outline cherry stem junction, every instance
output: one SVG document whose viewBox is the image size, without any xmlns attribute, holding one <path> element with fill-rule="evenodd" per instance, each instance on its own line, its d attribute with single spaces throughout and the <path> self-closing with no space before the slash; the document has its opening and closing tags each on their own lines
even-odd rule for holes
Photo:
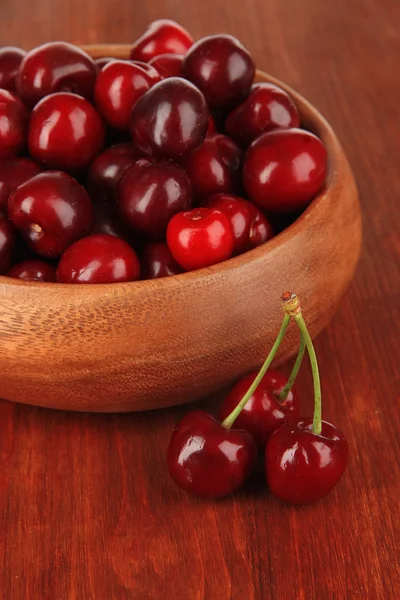
<svg viewBox="0 0 400 600">
<path fill-rule="evenodd" d="M 294 292 L 287 292 L 282 295 L 282 305 L 286 314 L 293 318 L 298 326 L 306 346 L 310 360 L 313 378 L 314 394 L 314 412 L 312 429 L 313 433 L 318 435 L 322 432 L 321 411 L 321 386 L 317 359 L 313 343 L 306 324 L 303 317 L 299 299 Z"/>
<path fill-rule="evenodd" d="M 252 384 L 242 399 L 230 414 L 225 419 L 222 423 L 223 427 L 230 429 L 241 412 L 257 388 L 272 362 L 283 340 L 290 321 L 290 315 L 285 312 L 285 313 L 280 330 L 273 346 L 270 352 Z"/>
<path fill-rule="evenodd" d="M 305 352 L 306 346 L 304 337 L 301 333 L 300 338 L 300 345 L 297 357 L 291 373 L 289 378 L 286 384 L 279 394 L 277 399 L 283 403 L 286 399 L 294 384 L 301 366 L 302 362 Z"/>
</svg>

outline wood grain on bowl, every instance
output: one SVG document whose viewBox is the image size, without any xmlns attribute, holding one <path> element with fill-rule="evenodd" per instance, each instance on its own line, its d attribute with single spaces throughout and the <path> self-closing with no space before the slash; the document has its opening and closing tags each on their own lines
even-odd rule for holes
<svg viewBox="0 0 400 600">
<path fill-rule="evenodd" d="M 258 71 L 257 80 L 276 82 L 291 94 L 299 107 L 303 124 L 322 139 L 328 149 L 329 169 L 326 187 L 297 221 L 264 245 L 226 262 L 195 272 L 158 280 L 106 285 L 85 286 L 27 283 L 0 277 L 0 396 L 6 399 L 54 408 L 104 412 L 152 409 L 191 401 L 213 392 L 261 363 L 274 340 L 282 319 L 279 299 L 282 292 L 289 288 L 299 294 L 313 337 L 324 328 L 335 311 L 353 276 L 359 255 L 361 242 L 361 219 L 355 182 L 345 155 L 332 129 L 314 107 L 286 85 Z M 93 57 L 110 56 L 127 58 L 129 46 L 101 46 L 85 47 Z M 292 327 L 278 357 L 279 363 L 297 352 L 297 329 Z"/>
</svg>

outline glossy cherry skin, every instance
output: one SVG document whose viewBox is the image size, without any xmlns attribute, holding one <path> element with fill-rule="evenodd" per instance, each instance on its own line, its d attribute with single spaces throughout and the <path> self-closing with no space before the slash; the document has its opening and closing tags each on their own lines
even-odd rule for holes
<svg viewBox="0 0 400 600">
<path fill-rule="evenodd" d="M 115 192 L 118 184 L 124 174 L 140 157 L 139 151 L 130 143 L 119 143 L 108 148 L 98 155 L 90 165 L 88 177 L 88 191 L 93 202 L 108 201 L 112 201 L 115 197 Z"/>
<path fill-rule="evenodd" d="M 155 82 L 148 73 L 138 64 L 134 64 L 128 61 L 114 60 L 106 65 L 101 71 L 98 76 L 95 87 L 95 104 L 109 126 L 119 130 L 129 130 L 131 112 L 133 107 L 137 101 Z"/>
<path fill-rule="evenodd" d="M 6 217 L 0 213 L 0 275 L 6 272 L 11 264 L 12 254 L 16 239 L 14 227 Z"/>
<path fill-rule="evenodd" d="M 117 205 L 122 218 L 136 230 L 150 238 L 156 240 L 165 238 L 167 226 L 171 218 L 177 213 L 191 208 L 191 190 L 189 181 L 184 171 L 172 163 L 152 163 L 146 160 L 140 160 L 129 169 L 121 180 L 117 192 Z"/>
<path fill-rule="evenodd" d="M 167 465 L 170 476 L 178 486 L 186 491 L 205 498 L 218 498 L 232 493 L 240 487 L 250 475 L 254 467 L 257 454 L 256 446 L 252 437 L 248 432 L 237 429 L 226 429 L 208 413 L 198 410 L 187 414 L 182 420 L 172 434 L 167 453 Z"/>
<path fill-rule="evenodd" d="M 262 209 L 270 212 L 285 213 L 303 209 L 322 188 L 325 182 L 327 167 L 327 153 L 323 143 L 314 135 L 301 129 L 291 128 L 271 131 L 263 134 L 252 143 L 245 156 L 243 171 L 243 184 L 250 199 Z"/>
<path fill-rule="evenodd" d="M 0 48 L 0 89 L 5 89 L 13 92 L 16 88 L 16 77 L 18 73 L 20 65 L 26 53 L 25 51 L 17 47 L 8 46 L 6 47 Z"/>
<path fill-rule="evenodd" d="M 263 133 L 278 128 L 296 128 L 300 126 L 300 118 L 296 105 L 288 94 L 282 89 L 275 85 L 270 83 L 263 82 L 254 84 L 251 88 L 249 96 L 235 109 L 231 112 L 226 121 L 225 125 L 226 133 L 237 142 L 246 146 Z"/>
<path fill-rule="evenodd" d="M 7 212 L 8 201 L 11 194 L 20 185 L 34 176 L 41 172 L 40 167 L 33 161 L 27 158 L 21 158 L 19 157 L 6 160 L 0 162 L 0 211 Z"/>
<path fill-rule="evenodd" d="M 6 90 L 0 89 L 0 159 L 5 158 L 12 157 L 18 154 L 24 147 L 26 142 L 28 121 L 28 114 L 26 109 L 20 100 L 10 92 Z"/>
<path fill-rule="evenodd" d="M 145 246 L 142 253 L 141 259 L 142 275 L 143 279 L 154 279 L 171 276 L 182 273 L 182 269 L 174 259 L 168 246 L 165 242 L 157 242 L 153 243 L 150 243 Z"/>
<path fill-rule="evenodd" d="M 95 108 L 85 99 L 74 94 L 64 93 L 57 93 L 43 99 L 36 105 L 31 115 L 28 142 L 30 153 L 33 158 L 50 168 L 64 170 L 71 173 L 78 172 L 86 168 L 103 147 L 105 136 L 105 131 L 103 123 Z"/>
<path fill-rule="evenodd" d="M 131 64 L 136 65 L 142 68 L 147 74 L 149 78 L 153 83 L 157 83 L 163 79 L 163 78 L 156 68 L 152 65 L 150 63 L 146 63 L 142 61 L 129 61 Z"/>
<path fill-rule="evenodd" d="M 162 78 L 177 77 L 182 77 L 182 68 L 183 64 L 184 56 L 183 54 L 176 54 L 168 53 L 166 54 L 162 54 L 154 57 L 149 61 L 149 65 L 153 66 L 160 74 Z"/>
<path fill-rule="evenodd" d="M 287 378 L 281 373 L 270 369 L 264 376 L 261 382 L 235 421 L 235 427 L 243 429 L 252 434 L 258 446 L 264 448 L 271 434 L 281 425 L 289 419 L 298 418 L 300 414 L 300 404 L 298 396 L 293 388 L 283 403 L 277 398 L 287 382 Z M 240 402 L 252 384 L 258 372 L 254 371 L 243 377 L 239 380 L 225 399 L 222 405 L 220 415 L 222 422 Z"/>
<path fill-rule="evenodd" d="M 168 19 L 159 19 L 150 23 L 143 35 L 136 40 L 130 52 L 130 59 L 147 62 L 157 55 L 168 53 L 179 54 L 185 54 L 193 43 L 193 39 L 187 31 L 175 21 Z"/>
<path fill-rule="evenodd" d="M 87 233 L 92 221 L 92 206 L 89 198 L 84 188 L 73 178 L 65 173 L 57 171 L 49 171 L 35 176 L 19 187 L 12 195 L 9 200 L 8 212 L 10 218 L 34 252 L 47 257 L 59 257 L 69 245 Z"/>
<path fill-rule="evenodd" d="M 229 193 L 233 193 L 238 190 L 239 180 L 239 170 L 241 163 L 242 154 L 240 149 L 233 140 L 226 136 L 221 134 L 208 134 L 202 144 L 190 154 L 186 158 L 182 163 L 189 177 L 193 189 L 193 193 L 196 199 L 201 200 L 214 194 L 222 192 Z"/>
<path fill-rule="evenodd" d="M 56 281 L 56 269 L 50 264 L 38 259 L 32 259 L 21 262 L 15 265 L 8 271 L 7 275 L 8 277 L 20 279 L 25 281 L 54 282 Z"/>
<path fill-rule="evenodd" d="M 49 42 L 30 51 L 22 61 L 17 79 L 17 92 L 26 105 L 32 107 L 44 97 L 57 92 L 72 92 L 91 100 L 98 71 L 98 67 L 90 56 L 78 47 L 66 42 Z"/>
<path fill-rule="evenodd" d="M 231 258 L 234 251 L 234 238 L 228 217 L 218 210 L 201 207 L 190 211 L 179 213 L 173 217 L 168 225 L 167 234 L 167 243 L 175 259 L 185 271 L 189 271 L 209 266 Z"/>
<path fill-rule="evenodd" d="M 125 241 L 112 235 L 101 234 L 87 236 L 76 242 L 65 251 L 60 260 L 57 269 L 57 281 L 61 283 L 74 283 L 78 284 L 99 283 L 112 283 L 134 281 L 140 278 L 140 264 L 135 252 Z"/>
<path fill-rule="evenodd" d="M 202 143 L 207 132 L 209 112 L 204 97 L 198 89 L 190 83 L 180 78 L 173 77 L 164 80 L 156 84 L 139 99 L 132 110 L 131 121 L 131 135 L 135 145 L 146 154 L 156 158 L 163 158 L 177 160 L 188 154 Z"/>
<path fill-rule="evenodd" d="M 196 42 L 186 54 L 183 66 L 183 75 L 195 84 L 203 93 L 210 107 L 228 107 L 236 105 L 246 97 L 249 92 L 254 79 L 255 71 L 255 64 L 249 52 L 234 36 L 217 34 L 203 38 Z"/>
<path fill-rule="evenodd" d="M 344 435 L 332 424 L 322 421 L 322 433 L 318 435 L 312 432 L 312 419 L 289 421 L 281 426 L 270 436 L 265 451 L 265 467 L 268 486 L 273 494 L 283 501 L 295 504 L 307 504 L 315 502 L 327 495 L 339 481 L 347 467 L 348 459 L 348 446 Z"/>
</svg>

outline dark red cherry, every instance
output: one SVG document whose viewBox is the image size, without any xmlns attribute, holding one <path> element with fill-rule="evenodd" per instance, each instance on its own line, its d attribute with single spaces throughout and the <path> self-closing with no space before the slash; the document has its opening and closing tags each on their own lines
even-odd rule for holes
<svg viewBox="0 0 400 600">
<path fill-rule="evenodd" d="M 135 247 L 140 244 L 141 241 L 136 233 L 125 223 L 121 219 L 117 212 L 115 205 L 109 202 L 101 202 L 93 205 L 93 217 L 92 224 L 89 231 L 90 234 L 96 234 L 100 233 L 104 234 L 113 235 L 122 239 L 131 245 Z"/>
<path fill-rule="evenodd" d="M 251 207 L 253 216 L 251 225 L 250 230 L 249 245 L 248 250 L 252 249 L 265 243 L 275 235 L 275 231 L 273 226 L 261 210 L 251 203 L 249 202 Z"/>
<path fill-rule="evenodd" d="M 131 64 L 136 65 L 142 68 L 147 74 L 149 78 L 153 83 L 157 83 L 163 79 L 163 78 L 156 68 L 152 65 L 148 63 L 146 63 L 142 61 L 129 61 Z"/>
<path fill-rule="evenodd" d="M 117 59 L 107 56 L 109 57 L 104 57 L 96 59 L 94 61 L 99 68 L 100 70 L 110 62 L 114 61 Z"/>
<path fill-rule="evenodd" d="M 243 171 L 243 184 L 250 199 L 262 209 L 270 212 L 285 213 L 299 210 L 305 207 L 322 188 L 325 181 L 327 169 L 327 153 L 323 144 L 315 135 L 300 129 L 279 129 L 263 134 L 252 143 L 245 156 Z"/>
<path fill-rule="evenodd" d="M 179 213 L 173 217 L 168 225 L 167 234 L 167 242 L 173 256 L 183 269 L 187 271 L 203 268 L 229 259 L 233 255 L 234 247 L 234 239 L 229 219 L 221 212 L 215 209 L 201 208 Z"/>
<path fill-rule="evenodd" d="M 72 243 L 87 233 L 92 221 L 92 206 L 89 198 L 84 188 L 74 179 L 65 173 L 57 171 L 49 171 L 36 176 L 21 185 L 10 197 L 8 211 L 10 218 L 34 252 L 47 257 L 58 257 Z"/>
<path fill-rule="evenodd" d="M 15 239 L 16 239 L 14 227 L 6 217 L 0 213 L 0 275 L 4 274 L 8 269 L 11 263 L 12 256 L 12 252 L 15 244 Z"/>
<path fill-rule="evenodd" d="M 167 244 L 163 242 L 156 242 L 154 243 L 149 243 L 144 247 L 141 259 L 142 275 L 143 279 L 153 279 L 171 276 L 184 272 L 173 257 Z"/>
<path fill-rule="evenodd" d="M 146 160 L 140 160 L 128 170 L 120 182 L 117 192 L 117 202 L 119 211 L 124 220 L 138 231 L 153 239 L 164 239 L 169 220 L 178 212 L 189 209 L 191 205 L 191 190 L 189 181 L 184 171 L 172 163 L 159 163 L 153 164 Z"/>
<path fill-rule="evenodd" d="M 17 79 L 17 87 L 18 93 L 26 105 L 32 107 L 44 97 L 57 92 L 72 92 L 91 100 L 98 71 L 98 67 L 90 56 L 74 45 L 64 42 L 49 42 L 30 51 L 22 61 Z"/>
<path fill-rule="evenodd" d="M 167 463 L 170 476 L 179 487 L 198 496 L 209 498 L 217 498 L 230 494 L 239 488 L 251 473 L 254 467 L 257 453 L 254 441 L 250 434 L 239 429 L 226 429 L 210 415 L 203 411 L 196 411 L 187 414 L 173 432 L 169 445 L 167 455 Z"/>
<path fill-rule="evenodd" d="M 8 271 L 7 275 L 8 277 L 20 279 L 25 281 L 54 282 L 56 281 L 56 268 L 42 260 L 36 259 L 32 259 L 21 262 L 15 265 Z"/>
<path fill-rule="evenodd" d="M 175 21 L 168 19 L 159 19 L 150 23 L 143 35 L 136 40 L 130 52 L 130 58 L 133 60 L 138 60 L 146 62 L 158 55 L 167 53 L 180 54 L 185 54 L 193 43 L 193 39 L 185 29 Z"/>
<path fill-rule="evenodd" d="M 96 105 L 102 115 L 108 124 L 112 127 L 119 130 L 129 130 L 131 111 L 137 100 L 155 83 L 149 75 L 140 65 L 126 61 L 118 60 L 114 60 L 106 65 L 101 71 L 97 79 L 95 90 L 95 99 Z"/>
<path fill-rule="evenodd" d="M 130 143 L 119 143 L 106 149 L 94 159 L 90 166 L 88 178 L 88 190 L 93 202 L 106 201 L 111 201 L 114 199 L 117 186 L 124 173 L 140 158 L 140 154 L 136 148 Z"/>
<path fill-rule="evenodd" d="M 133 108 L 131 118 L 131 134 L 134 142 L 144 153 L 157 158 L 179 159 L 191 152 L 201 144 L 207 132 L 209 112 L 204 98 L 200 91 L 190 83 L 181 78 L 173 77 L 164 80 L 156 84 L 140 98 Z"/>
<path fill-rule="evenodd" d="M 264 376 L 259 385 L 235 421 L 235 427 L 243 429 L 252 434 L 259 447 L 264 448 L 269 437 L 277 428 L 289 419 L 298 418 L 300 414 L 300 403 L 297 395 L 293 388 L 289 393 L 285 401 L 280 401 L 278 397 L 288 380 L 282 373 L 270 369 Z M 255 371 L 241 378 L 232 389 L 222 404 L 220 416 L 222 421 L 229 416 L 245 395 L 259 372 Z"/>
<path fill-rule="evenodd" d="M 74 283 L 78 284 L 99 283 L 111 283 L 133 281 L 140 278 L 140 264 L 135 252 L 125 241 L 112 235 L 100 234 L 87 236 L 76 242 L 65 251 L 59 262 L 57 270 L 57 280 L 61 283 Z"/>
<path fill-rule="evenodd" d="M 332 424 L 322 421 L 322 433 L 318 434 L 312 432 L 312 419 L 289 421 L 278 428 L 271 436 L 268 441 L 265 452 L 265 463 L 267 482 L 272 493 L 280 499 L 287 502 L 297 504 L 306 504 L 315 502 L 327 495 L 339 481 L 347 467 L 348 457 L 348 446 L 344 435 Z"/>
<path fill-rule="evenodd" d="M 7 90 L 0 89 L 0 159 L 12 157 L 18 154 L 24 147 L 26 143 L 28 120 L 28 114 L 26 109 L 22 103 L 17 97 Z"/>
<path fill-rule="evenodd" d="M 233 193 L 237 190 L 239 183 L 239 171 L 242 155 L 241 151 L 234 141 L 222 134 L 208 134 L 201 146 L 188 155 L 182 163 L 190 179 L 194 196 L 200 200 L 220 192 Z"/>
<path fill-rule="evenodd" d="M 149 65 L 153 66 L 160 74 L 163 78 L 176 77 L 182 77 L 182 68 L 184 57 L 184 55 L 180 54 L 176 54 L 169 53 L 165 54 L 162 54 L 154 57 L 149 61 Z"/>
<path fill-rule="evenodd" d="M 13 158 L 0 162 L 0 211 L 7 212 L 8 201 L 11 194 L 14 191 L 23 183 L 31 178 L 41 172 L 40 167 L 29 158 Z"/>
<path fill-rule="evenodd" d="M 225 124 L 226 133 L 240 144 L 247 145 L 263 133 L 276 128 L 285 128 L 292 127 L 296 128 L 300 126 L 300 119 L 297 107 L 289 95 L 282 89 L 275 85 L 270 83 L 262 82 L 253 85 L 249 95 L 228 117 Z"/>
<path fill-rule="evenodd" d="M 73 173 L 78 172 L 86 168 L 103 147 L 105 135 L 105 130 L 101 118 L 93 106 L 85 99 L 74 94 L 64 93 L 57 93 L 43 99 L 36 106 L 31 114 L 28 142 L 31 156 L 49 168 L 60 169 Z"/>
<path fill-rule="evenodd" d="M 26 54 L 26 52 L 20 48 L 11 46 L 0 48 L 0 88 L 12 91 L 16 90 L 16 77 L 22 60 Z"/>
<path fill-rule="evenodd" d="M 237 104 L 245 98 L 249 92 L 254 79 L 255 69 L 254 61 L 246 48 L 234 36 L 217 34 L 203 38 L 196 42 L 186 54 L 183 66 L 183 75 L 195 84 L 203 93 L 207 101 L 211 107 L 229 107 Z"/>
</svg>

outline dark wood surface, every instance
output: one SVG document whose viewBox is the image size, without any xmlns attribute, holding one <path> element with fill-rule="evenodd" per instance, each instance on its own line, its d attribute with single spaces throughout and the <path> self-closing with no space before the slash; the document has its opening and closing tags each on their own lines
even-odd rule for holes
<svg viewBox="0 0 400 600">
<path fill-rule="evenodd" d="M 274 500 L 265 489 L 261 476 L 253 480 L 242 493 L 218 502 L 206 502 L 181 493 L 167 478 L 164 451 L 174 424 L 188 408 L 121 416 L 74 414 L 0 403 L 0 577 L 3 600 L 157 600 L 164 597 L 173 600 L 397 600 L 400 596 L 400 467 L 399 365 L 400 247 L 399 196 L 400 125 L 398 64 L 400 52 L 400 3 L 393 0 L 302 0 L 229 2 L 225 0 L 177 1 L 78 0 L 0 0 L 0 43 L 30 46 L 59 37 L 78 43 L 129 42 L 154 18 L 165 15 L 179 20 L 197 36 L 226 30 L 238 36 L 252 50 L 260 68 L 284 80 L 304 94 L 327 116 L 342 140 L 358 181 L 364 215 L 364 246 L 362 259 L 353 285 L 331 324 L 317 339 L 324 393 L 324 417 L 340 426 L 348 437 L 351 456 L 347 474 L 334 492 L 317 506 L 293 509 Z M 310 408 L 311 379 L 305 368 L 300 376 L 298 388 Z"/>
</svg>

